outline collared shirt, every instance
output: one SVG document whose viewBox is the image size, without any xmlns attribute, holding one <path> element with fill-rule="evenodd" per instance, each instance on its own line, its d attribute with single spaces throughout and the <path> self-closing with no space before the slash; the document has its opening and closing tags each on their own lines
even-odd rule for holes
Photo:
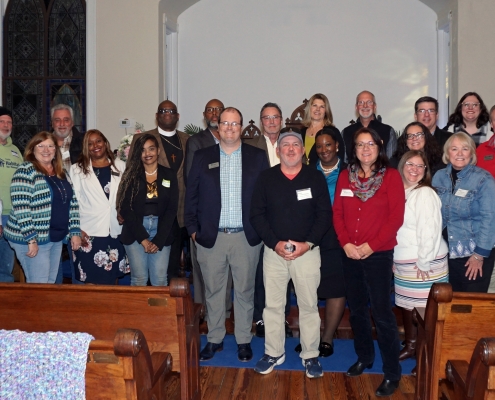
<svg viewBox="0 0 495 400">
<path fill-rule="evenodd" d="M 71 162 L 70 153 L 70 146 L 72 139 L 73 136 L 71 131 L 67 137 L 64 140 L 63 144 L 59 148 L 62 156 L 63 166 L 64 169 L 67 173 L 70 172 L 70 168 L 72 164 Z"/>
<path fill-rule="evenodd" d="M 243 227 L 242 218 L 242 157 L 241 146 L 229 155 L 224 152 L 220 145 L 220 177 L 221 199 L 221 208 L 219 228 L 238 228 Z"/>
<path fill-rule="evenodd" d="M 210 129 L 208 129 L 212 136 L 215 142 L 215 144 L 219 144 L 219 139 L 217 139 L 217 137 L 212 133 Z"/>
<path fill-rule="evenodd" d="M 159 127 L 157 127 L 158 129 L 159 134 L 168 137 L 170 137 L 176 134 L 176 129 L 175 129 L 172 131 L 166 131 L 162 129 Z"/>
<path fill-rule="evenodd" d="M 270 167 L 280 164 L 280 159 L 277 154 L 276 151 L 278 145 L 278 141 L 275 141 L 275 144 L 272 144 L 272 143 L 268 136 L 264 135 L 263 135 L 266 141 L 268 154 L 270 165 Z"/>
</svg>

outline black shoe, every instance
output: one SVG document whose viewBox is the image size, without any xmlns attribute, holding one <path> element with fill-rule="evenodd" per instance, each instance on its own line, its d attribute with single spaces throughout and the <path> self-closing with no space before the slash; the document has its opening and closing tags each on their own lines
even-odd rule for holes
<svg viewBox="0 0 495 400">
<path fill-rule="evenodd" d="M 256 322 L 256 336 L 262 338 L 266 337 L 265 336 L 265 329 L 263 320 L 260 320 Z"/>
<path fill-rule="evenodd" d="M 300 343 L 294 348 L 294 351 L 297 353 L 301 353 L 302 349 L 302 347 Z"/>
<path fill-rule="evenodd" d="M 289 321 L 285 321 L 285 334 L 286 338 L 291 338 L 293 337 L 293 333 L 288 322 Z"/>
<path fill-rule="evenodd" d="M 252 359 L 253 355 L 252 349 L 251 348 L 250 343 L 245 343 L 247 344 L 238 344 L 238 360 L 242 362 L 248 362 Z"/>
<path fill-rule="evenodd" d="M 358 376 L 362 374 L 365 369 L 369 369 L 373 367 L 373 362 L 369 364 L 366 364 L 359 361 L 358 361 L 350 367 L 347 372 L 346 375 L 352 377 Z"/>
<path fill-rule="evenodd" d="M 215 353 L 223 350 L 223 342 L 222 342 L 218 344 L 209 342 L 208 341 L 206 345 L 200 353 L 200 360 L 202 361 L 206 361 L 212 359 L 215 354 Z"/>
<path fill-rule="evenodd" d="M 395 381 L 384 379 L 374 394 L 379 397 L 387 396 L 391 396 L 399 386 L 399 380 Z"/>
<path fill-rule="evenodd" d="M 320 350 L 319 357 L 327 357 L 331 356 L 334 352 L 333 345 L 329 343 L 325 342 L 320 342 L 319 347 L 319 352 Z"/>
</svg>

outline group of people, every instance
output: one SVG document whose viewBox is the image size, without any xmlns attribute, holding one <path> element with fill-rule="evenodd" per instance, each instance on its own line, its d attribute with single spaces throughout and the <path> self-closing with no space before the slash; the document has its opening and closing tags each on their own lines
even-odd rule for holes
<svg viewBox="0 0 495 400">
<path fill-rule="evenodd" d="M 173 101 L 160 102 L 156 115 L 158 128 L 134 136 L 126 165 L 113 157 L 109 142 L 99 130 L 89 130 L 84 136 L 74 133 L 71 107 L 60 105 L 52 109 L 53 133 L 40 132 L 27 145 L 23 158 L 9 137 L 13 122 L 7 109 L 0 109 L 0 154 L 10 157 L 1 168 L 2 199 L 4 203 L 2 245 L 13 247 L 29 282 L 57 282 L 61 247 L 64 240 L 74 255 L 74 279 L 81 282 L 111 284 L 130 269 L 132 285 L 165 285 L 185 239 L 189 236 L 196 301 L 206 304 L 207 343 L 200 353 L 200 360 L 207 361 L 224 348 L 225 320 L 232 307 L 231 287 L 234 291 L 235 334 L 240 362 L 254 358 L 250 344 L 252 322 L 256 322 L 256 334 L 265 337 L 265 351 L 254 370 L 265 375 L 285 361 L 285 338 L 291 334 L 286 318 L 290 305 L 290 287 L 294 288 L 299 310 L 300 344 L 296 347 L 309 378 L 324 375 L 318 358 L 333 355 L 333 338 L 348 301 L 357 359 L 346 374 L 358 377 L 375 360 L 369 305 L 374 319 L 385 376 L 375 395 L 389 396 L 397 389 L 401 375 L 400 360 L 415 356 L 416 331 L 412 318 L 413 307 L 424 307 L 432 283 L 449 281 L 455 291 L 488 291 L 495 261 L 495 211 L 490 200 L 495 197 L 495 138 L 491 129 L 495 124 L 495 106 L 489 113 L 480 96 L 471 91 L 462 97 L 445 130 L 438 129 L 438 103 L 433 97 L 422 97 L 415 102 L 414 119 L 399 136 L 376 116 L 377 101 L 370 91 L 362 91 L 355 100 L 356 121 L 340 132 L 334 125 L 330 104 L 325 94 L 314 94 L 306 105 L 302 131 L 282 129 L 282 111 L 276 103 L 265 103 L 260 112 L 262 135 L 242 140 L 243 115 L 215 98 L 207 103 L 203 114 L 207 129 L 190 137 L 176 129 L 180 115 Z M 396 320 L 391 308 L 390 283 L 395 282 L 395 303 L 403 312 L 405 342 L 402 350 Z M 325 299 L 325 324 L 321 335 L 318 298 Z M 10 264 L 4 262 L 0 273 L 11 274 Z M 2 176 L 9 166 L 10 179 Z M 3 196 L 7 186 L 11 196 Z"/>
</svg>

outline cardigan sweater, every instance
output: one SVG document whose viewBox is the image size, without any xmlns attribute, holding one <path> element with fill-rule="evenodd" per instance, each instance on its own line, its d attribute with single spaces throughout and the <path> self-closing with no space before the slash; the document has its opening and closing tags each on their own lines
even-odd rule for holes
<svg viewBox="0 0 495 400">
<path fill-rule="evenodd" d="M 381 186 L 371 198 L 364 202 L 355 196 L 351 195 L 348 171 L 343 171 L 338 178 L 333 207 L 333 222 L 341 246 L 351 243 L 357 246 L 367 242 L 374 252 L 392 250 L 397 243 L 396 238 L 397 232 L 403 223 L 405 206 L 405 194 L 402 181 L 398 171 L 392 168 L 387 168 Z"/>
<path fill-rule="evenodd" d="M 416 266 L 422 271 L 430 271 L 430 262 L 441 255 L 446 255 L 448 252 L 448 247 L 442 237 L 442 224 L 441 203 L 440 199 L 434 190 L 429 187 L 419 187 L 415 186 L 405 190 L 406 198 L 406 207 L 405 211 L 404 222 L 397 234 L 397 245 L 394 250 L 394 259 L 403 261 L 417 259 Z"/>
<path fill-rule="evenodd" d="M 4 230 L 6 239 L 14 243 L 25 244 L 32 239 L 36 239 L 39 245 L 50 243 L 50 238 L 49 233 L 52 208 L 51 207 L 53 194 L 50 187 L 46 182 L 45 175 L 35 170 L 34 165 L 30 162 L 23 162 L 13 175 L 12 181 L 10 189 L 12 204 L 12 208 L 10 213 L 8 222 Z M 75 194 L 70 201 L 69 216 L 69 232 L 68 237 L 77 236 L 81 235 L 80 231 L 79 208 Z"/>
<path fill-rule="evenodd" d="M 254 190 L 251 204 L 250 221 L 265 245 L 274 250 L 278 242 L 290 240 L 301 242 L 310 242 L 319 246 L 323 236 L 329 229 L 332 216 L 330 199 L 325 179 L 322 173 L 314 168 L 304 165 L 296 177 L 290 180 L 281 172 L 280 164 L 261 173 L 256 183 Z M 302 196 L 305 192 L 309 196 Z"/>
</svg>

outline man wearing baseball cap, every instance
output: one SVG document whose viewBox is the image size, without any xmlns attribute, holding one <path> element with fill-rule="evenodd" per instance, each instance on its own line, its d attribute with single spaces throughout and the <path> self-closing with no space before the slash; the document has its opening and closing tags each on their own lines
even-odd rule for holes
<svg viewBox="0 0 495 400">
<path fill-rule="evenodd" d="M 285 359 L 285 346 L 284 311 L 288 281 L 292 279 L 298 301 L 299 310 L 300 334 L 302 350 L 300 356 L 309 378 L 321 377 L 324 373 L 318 360 L 320 335 L 320 320 L 317 304 L 317 290 L 320 280 L 320 252 L 318 246 L 323 236 L 329 228 L 332 216 L 330 198 L 324 176 L 314 168 L 304 165 L 302 159 L 305 151 L 301 135 L 292 131 L 279 134 L 277 152 L 281 164 L 261 172 L 254 189 L 251 205 L 250 222 L 264 243 L 264 277 L 266 296 L 266 304 L 263 313 L 265 328 L 265 353 L 256 365 L 255 371 L 262 374 L 269 374 L 276 365 L 282 364 Z"/>
<path fill-rule="evenodd" d="M 0 107 L 0 211 L 1 215 L 0 226 L 0 282 L 13 282 L 14 280 L 12 273 L 14 262 L 14 252 L 9 245 L 3 234 L 3 226 L 6 225 L 11 208 L 10 187 L 12 177 L 17 168 L 23 161 L 22 154 L 16 146 L 12 142 L 11 134 L 13 125 L 12 115 L 10 111 L 4 107 Z"/>
</svg>

